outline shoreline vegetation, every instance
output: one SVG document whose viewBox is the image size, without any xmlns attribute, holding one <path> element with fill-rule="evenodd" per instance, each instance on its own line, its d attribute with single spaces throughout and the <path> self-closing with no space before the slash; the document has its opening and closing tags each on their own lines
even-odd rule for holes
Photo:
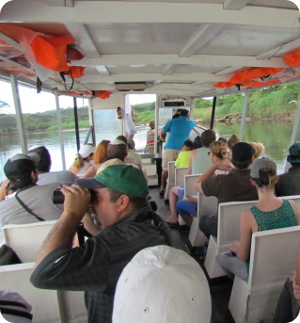
<svg viewBox="0 0 300 323">
<path fill-rule="evenodd" d="M 249 104 L 246 121 L 270 121 L 275 120 L 291 122 L 294 118 L 299 97 L 299 81 L 254 91 L 250 91 Z M 244 93 L 238 93 L 225 96 L 217 97 L 217 101 L 215 119 L 216 122 L 229 123 L 240 121 L 244 102 Z M 26 133 L 38 133 L 57 132 L 56 111 L 52 110 L 41 113 L 23 115 Z M 203 125 L 209 124 L 212 110 L 212 100 L 200 99 L 196 99 L 191 119 L 195 120 Z M 154 119 L 155 102 L 133 105 L 133 107 L 136 119 L 135 123 L 137 126 L 142 125 L 148 125 L 150 121 Z M 15 114 L 0 114 L 0 135 L 18 134 L 16 118 Z M 73 108 L 61 109 L 61 119 L 63 131 L 74 131 L 75 128 Z M 88 110 L 87 106 L 78 109 L 79 129 L 89 129 Z"/>
</svg>

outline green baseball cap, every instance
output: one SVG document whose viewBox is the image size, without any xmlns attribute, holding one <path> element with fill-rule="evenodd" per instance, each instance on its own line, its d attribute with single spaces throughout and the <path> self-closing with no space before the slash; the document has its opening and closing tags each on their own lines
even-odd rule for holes
<svg viewBox="0 0 300 323">
<path fill-rule="evenodd" d="M 148 187 L 147 182 L 141 170 L 131 165 L 121 164 L 116 165 L 110 165 L 105 168 L 99 172 L 92 178 L 84 178 L 76 180 L 76 184 L 82 187 L 91 189 L 102 188 L 106 187 L 111 189 L 125 194 L 130 196 L 137 197 L 145 198 L 148 194 Z"/>
</svg>

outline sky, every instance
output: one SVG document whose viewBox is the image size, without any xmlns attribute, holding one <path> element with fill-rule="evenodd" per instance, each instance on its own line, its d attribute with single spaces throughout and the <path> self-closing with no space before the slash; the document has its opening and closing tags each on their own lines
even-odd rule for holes
<svg viewBox="0 0 300 323">
<path fill-rule="evenodd" d="M 52 93 L 42 92 L 37 94 L 35 89 L 22 86 L 19 86 L 19 93 L 21 100 L 21 108 L 23 113 L 32 113 L 43 112 L 55 109 L 55 97 Z M 14 105 L 12 93 L 10 83 L 2 81 L 0 81 L 0 101 L 6 102 L 10 107 L 1 107 L 0 113 L 15 113 L 14 109 Z M 130 94 L 130 103 L 133 105 L 137 104 L 142 103 L 154 102 L 156 97 L 154 94 Z M 61 108 L 73 107 L 73 98 L 66 96 L 59 96 L 59 103 Z M 88 104 L 82 99 L 78 99 L 77 102 L 78 107 Z"/>
</svg>

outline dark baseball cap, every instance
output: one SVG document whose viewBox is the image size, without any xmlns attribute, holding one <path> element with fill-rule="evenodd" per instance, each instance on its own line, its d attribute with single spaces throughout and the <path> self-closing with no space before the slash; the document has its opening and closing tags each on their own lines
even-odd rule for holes
<svg viewBox="0 0 300 323">
<path fill-rule="evenodd" d="M 102 165 L 101 166 L 101 170 L 92 178 L 83 178 L 75 180 L 77 184 L 82 187 L 91 189 L 102 188 L 106 187 L 111 189 L 125 194 L 130 196 L 137 197 L 145 198 L 148 194 L 148 187 L 147 182 L 141 170 L 133 165 L 126 165 L 121 160 L 114 159 L 120 162 L 111 164 L 113 160 L 109 160 Z"/>
<path fill-rule="evenodd" d="M 251 145 L 245 142 L 238 142 L 233 146 L 232 151 L 232 160 L 235 162 L 240 163 L 244 163 L 248 161 L 251 161 L 255 151 Z"/>
<path fill-rule="evenodd" d="M 39 156 L 38 154 L 33 152 L 34 153 L 24 154 L 17 154 L 9 158 L 4 166 L 4 172 L 6 176 L 9 180 L 18 180 L 29 174 L 34 170 L 36 169 L 35 163 L 36 164 L 39 160 Z"/>
</svg>

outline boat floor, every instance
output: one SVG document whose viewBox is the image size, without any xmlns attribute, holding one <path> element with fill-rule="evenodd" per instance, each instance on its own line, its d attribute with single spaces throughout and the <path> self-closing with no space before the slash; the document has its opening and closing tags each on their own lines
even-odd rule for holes
<svg viewBox="0 0 300 323">
<path fill-rule="evenodd" d="M 225 277 L 214 279 L 208 279 L 211 294 L 212 302 L 212 316 L 211 323 L 235 323 L 228 309 L 228 304 L 232 286 L 232 282 L 229 278 Z M 188 238 L 189 230 L 187 227 L 179 228 L 172 228 L 171 230 L 173 238 L 174 247 L 183 250 L 191 255 L 200 265 L 206 274 L 204 263 L 205 256 L 204 255 L 204 248 L 200 247 L 191 249 L 189 246 L 189 242 Z M 166 203 L 164 199 L 160 199 L 159 194 L 159 187 L 149 187 L 149 194 L 154 201 L 155 201 L 157 205 L 157 209 L 156 213 L 160 215 L 162 218 L 167 219 L 170 214 L 168 203 Z"/>
</svg>

